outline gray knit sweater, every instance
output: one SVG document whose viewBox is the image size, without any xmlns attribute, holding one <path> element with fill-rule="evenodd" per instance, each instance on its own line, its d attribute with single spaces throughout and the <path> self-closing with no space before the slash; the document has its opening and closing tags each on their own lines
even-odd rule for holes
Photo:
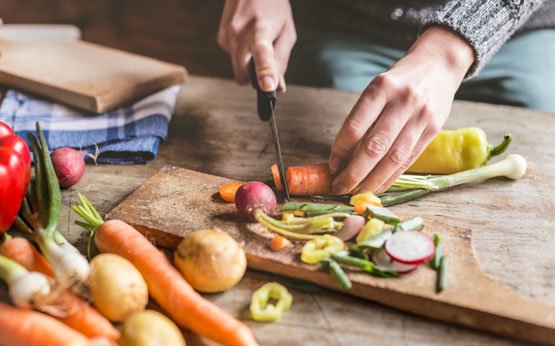
<svg viewBox="0 0 555 346">
<path fill-rule="evenodd" d="M 449 0 L 445 1 L 437 0 L 298 0 L 292 2 L 296 22 L 299 27 L 307 26 L 320 31 L 355 35 L 394 47 L 404 49 L 408 48 L 422 30 L 431 25 L 441 25 L 450 28 L 466 40 L 474 48 L 476 60 L 469 72 L 469 76 L 475 74 L 494 53 L 513 35 L 535 29 L 544 28 L 555 28 L 555 0 L 469 0 L 463 1 Z"/>
</svg>

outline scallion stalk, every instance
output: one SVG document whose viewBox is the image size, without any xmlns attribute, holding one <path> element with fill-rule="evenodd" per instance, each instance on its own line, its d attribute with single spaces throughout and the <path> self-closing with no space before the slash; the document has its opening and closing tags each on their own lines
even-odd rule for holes
<svg viewBox="0 0 555 346">
<path fill-rule="evenodd" d="M 514 180 L 520 179 L 525 173 L 527 168 L 527 162 L 521 155 L 513 154 L 508 156 L 503 160 L 490 165 L 464 171 L 448 175 L 436 176 L 403 175 L 386 191 L 388 192 L 380 197 L 384 206 L 389 206 L 409 201 L 431 192 L 438 191 L 464 184 L 472 182 L 485 180 L 496 177 L 504 177 Z"/>
</svg>

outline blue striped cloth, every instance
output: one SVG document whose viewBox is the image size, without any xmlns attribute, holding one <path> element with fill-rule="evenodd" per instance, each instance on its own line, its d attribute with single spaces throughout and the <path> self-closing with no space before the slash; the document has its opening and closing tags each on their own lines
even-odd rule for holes
<svg viewBox="0 0 555 346">
<path fill-rule="evenodd" d="M 144 163 L 156 157 L 160 143 L 166 139 L 168 131 L 168 125 L 172 116 L 180 86 L 176 85 L 162 90 L 143 99 L 133 104 L 110 111 L 99 115 L 95 115 L 37 98 L 18 91 L 12 90 L 7 91 L 0 107 L 0 120 L 11 126 L 17 134 L 26 140 L 28 132 L 36 133 L 35 122 L 39 121 L 48 144 L 51 150 L 61 147 L 71 147 L 94 154 L 97 146 L 100 152 L 97 163 L 126 164 Z"/>
</svg>

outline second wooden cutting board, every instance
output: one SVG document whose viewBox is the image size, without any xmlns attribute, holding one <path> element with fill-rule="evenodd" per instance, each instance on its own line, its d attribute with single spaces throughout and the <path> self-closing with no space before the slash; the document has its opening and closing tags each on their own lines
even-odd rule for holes
<svg viewBox="0 0 555 346">
<path fill-rule="evenodd" d="M 82 41 L 37 44 L 19 43 L 0 40 L 0 83 L 50 98 L 65 104 L 96 113 L 101 113 L 148 95 L 165 87 L 183 83 L 187 72 L 183 67 L 130 53 Z"/>
<path fill-rule="evenodd" d="M 442 321 L 455 323 L 507 336 L 540 343 L 555 345 L 555 308 L 525 298 L 504 288 L 491 279 L 481 270 L 473 251 L 470 230 L 444 225 L 439 220 L 427 219 L 424 232 L 441 234 L 444 245 L 444 252 L 450 261 L 448 287 L 440 295 L 435 292 L 435 272 L 423 264 L 414 272 L 397 279 L 375 277 L 356 271 L 347 272 L 353 284 L 352 290 L 343 292 Z M 317 270 L 316 266 L 307 265 L 299 261 L 300 244 L 282 252 L 273 252 L 267 247 L 273 234 L 262 226 L 248 221 L 238 215 L 233 204 L 223 202 L 216 193 L 220 186 L 232 180 L 175 167 L 166 166 L 109 213 L 108 218 L 122 220 L 134 226 L 148 238 L 158 245 L 174 249 L 182 237 L 196 230 L 216 227 L 222 229 L 244 244 L 249 267 L 274 273 L 306 280 L 331 289 L 338 289 L 327 273 Z"/>
</svg>

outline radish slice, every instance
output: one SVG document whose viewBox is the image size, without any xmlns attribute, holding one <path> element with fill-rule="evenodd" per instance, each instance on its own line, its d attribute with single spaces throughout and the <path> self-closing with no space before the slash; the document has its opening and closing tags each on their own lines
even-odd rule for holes
<svg viewBox="0 0 555 346">
<path fill-rule="evenodd" d="M 395 261 L 388 255 L 384 249 L 381 249 L 374 252 L 373 259 L 374 262 L 379 269 L 397 272 L 402 274 L 410 272 L 416 269 L 418 265 L 414 264 L 405 264 Z"/>
<path fill-rule="evenodd" d="M 361 231 L 365 224 L 366 219 L 359 215 L 348 215 L 343 221 L 343 225 L 335 235 L 339 238 L 345 241 L 352 239 L 354 237 Z"/>
<path fill-rule="evenodd" d="M 385 250 L 392 259 L 398 262 L 406 264 L 418 264 L 423 263 L 430 259 L 434 254 L 435 248 L 432 239 L 424 233 L 417 231 L 400 231 L 395 233 L 385 242 Z"/>
</svg>

